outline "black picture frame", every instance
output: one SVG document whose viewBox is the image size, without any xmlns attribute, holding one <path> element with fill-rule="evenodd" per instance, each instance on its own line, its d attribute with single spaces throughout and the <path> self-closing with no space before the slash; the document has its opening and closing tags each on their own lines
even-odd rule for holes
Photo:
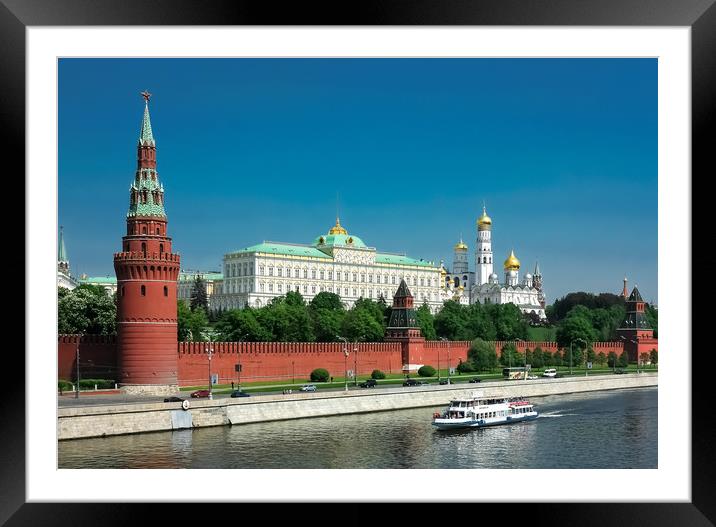
<svg viewBox="0 0 716 527">
<path fill-rule="evenodd" d="M 279 7 L 269 2 L 162 0 L 0 0 L 0 44 L 1 84 L 0 110 L 5 132 L 5 174 L 24 172 L 25 92 L 25 30 L 28 26 L 139 25 L 430 25 L 575 26 L 682 26 L 691 28 L 692 90 L 692 187 L 708 181 L 707 170 L 713 173 L 712 142 L 716 126 L 716 8 L 713 0 L 546 0 L 538 2 L 521 0 L 377 1 L 318 3 L 288 3 Z M 714 469 L 714 434 L 709 419 L 694 419 L 713 411 L 709 406 L 710 367 L 692 367 L 692 500 L 687 503 L 585 503 L 477 504 L 462 518 L 452 518 L 440 505 L 409 504 L 399 513 L 416 521 L 479 521 L 496 513 L 496 521 L 509 516 L 531 524 L 570 525 L 713 525 L 716 517 L 716 480 Z M 5 425 L 0 453 L 0 523 L 10 526 L 70 524 L 79 525 L 142 523 L 147 514 L 160 511 L 162 524 L 188 521 L 185 507 L 172 505 L 45 503 L 25 503 L 25 407 L 22 397 L 2 396 L 0 402 Z M 370 504 L 352 504 L 330 514 L 334 521 L 353 524 L 373 511 Z M 24 393 L 24 360 L 14 357 L 20 363 L 12 369 L 17 375 L 5 376 L 5 393 Z M 688 258 L 694 271 L 714 270 L 714 260 L 703 251 L 695 259 Z M 709 210 L 708 193 L 693 193 L 692 214 Z M 691 354 L 692 327 L 683 327 L 684 349 L 663 351 Z M 693 218 L 693 240 L 713 239 L 700 230 L 708 224 Z M 706 310 L 692 309 L 694 327 L 707 328 Z M 296 520 L 312 521 L 310 504 L 299 504 Z M 248 518 L 247 504 L 230 509 L 237 520 Z M 191 492 L 182 497 L 191 503 Z M 707 343 L 701 351 L 709 352 Z M 13 169 L 7 163 L 17 163 Z"/>
</svg>

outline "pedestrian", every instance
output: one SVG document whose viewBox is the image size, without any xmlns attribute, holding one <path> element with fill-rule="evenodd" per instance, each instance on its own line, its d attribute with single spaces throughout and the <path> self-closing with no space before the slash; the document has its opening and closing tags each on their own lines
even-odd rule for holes
<svg viewBox="0 0 716 527">
<path fill-rule="evenodd" d="M 231 382 L 232 392 L 234 389 L 234 381 Z"/>
<path fill-rule="evenodd" d="M 330 382 L 333 383 L 333 378 L 331 375 L 330 380 Z"/>
</svg>

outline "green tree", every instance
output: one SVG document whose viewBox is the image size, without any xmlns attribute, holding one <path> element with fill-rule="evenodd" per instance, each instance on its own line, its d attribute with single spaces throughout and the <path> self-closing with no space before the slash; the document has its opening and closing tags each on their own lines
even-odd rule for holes
<svg viewBox="0 0 716 527">
<path fill-rule="evenodd" d="M 496 331 L 494 322 L 488 310 L 483 307 L 479 302 L 471 305 L 465 309 L 465 332 L 466 330 L 465 340 L 480 339 L 490 341 L 496 340 Z"/>
<path fill-rule="evenodd" d="M 518 339 L 526 340 L 528 332 L 528 324 L 524 318 L 519 308 L 515 304 L 509 303 L 507 304 L 488 304 L 483 307 L 492 318 L 495 331 L 495 338 L 498 340 L 511 340 Z"/>
<path fill-rule="evenodd" d="M 346 314 L 344 307 L 338 295 L 330 292 L 320 292 L 310 302 L 308 308 L 316 340 L 320 342 L 333 342 L 338 340 L 337 337 L 341 331 L 342 324 Z"/>
<path fill-rule="evenodd" d="M 424 377 L 432 377 L 436 375 L 436 371 L 435 368 L 429 365 L 424 365 L 418 369 L 418 375 Z"/>
<path fill-rule="evenodd" d="M 468 361 L 476 371 L 483 371 L 490 370 L 496 367 L 498 362 L 495 348 L 493 344 L 480 339 L 477 339 L 472 342 L 468 352 Z"/>
<path fill-rule="evenodd" d="M 652 349 L 650 352 L 650 363 L 656 365 L 658 362 L 658 353 L 656 349 Z"/>
<path fill-rule="evenodd" d="M 446 338 L 452 341 L 465 339 L 467 332 L 467 309 L 454 300 L 445 301 L 442 308 L 434 317 L 434 326 L 437 337 Z"/>
<path fill-rule="evenodd" d="M 201 341 L 206 340 L 205 333 L 208 327 L 208 320 L 203 308 L 199 307 L 192 312 L 189 306 L 182 300 L 177 300 L 177 315 L 178 341 Z"/>
<path fill-rule="evenodd" d="M 603 367 L 607 361 L 607 357 L 604 352 L 601 352 L 597 354 L 596 359 L 597 364 L 601 367 Z"/>
<path fill-rule="evenodd" d="M 537 369 L 545 367 L 545 356 L 543 351 L 541 347 L 537 346 L 532 353 L 531 363 L 533 368 Z"/>
<path fill-rule="evenodd" d="M 205 313 L 208 311 L 208 300 L 205 281 L 197 273 L 193 284 L 190 302 L 190 307 L 193 312 L 199 308 L 203 309 Z"/>
<path fill-rule="evenodd" d="M 620 354 L 617 363 L 618 366 L 622 368 L 626 368 L 628 366 L 629 360 L 627 351 L 626 350 Z"/>
<path fill-rule="evenodd" d="M 583 347 L 586 345 L 584 343 L 594 342 L 596 338 L 595 332 L 589 319 L 584 316 L 580 313 L 575 313 L 574 315 L 570 314 L 561 324 L 557 331 L 556 337 L 558 345 L 562 348 L 568 349 L 571 343 L 576 342 L 580 339 L 579 344 Z M 577 308 L 583 308 L 583 306 L 577 306 Z"/>
<path fill-rule="evenodd" d="M 376 318 L 370 310 L 359 306 L 353 306 L 353 308 L 348 312 L 343 320 L 341 334 L 349 340 L 360 342 L 382 342 L 385 331 L 383 325 Z"/>
<path fill-rule="evenodd" d="M 422 336 L 427 340 L 437 340 L 437 336 L 434 325 L 434 318 L 427 303 L 425 303 L 416 310 L 416 316 L 418 324 L 421 330 Z"/>
<path fill-rule="evenodd" d="M 258 310 L 257 319 L 259 323 L 271 336 L 273 341 L 286 342 L 310 342 L 315 340 L 308 308 L 299 292 L 291 291 L 284 296 L 273 298 L 268 305 Z"/>
<path fill-rule="evenodd" d="M 608 367 L 612 368 L 616 367 L 617 360 L 617 356 L 616 352 L 612 351 L 608 353 L 607 358 L 607 363 Z"/>
<path fill-rule="evenodd" d="M 216 327 L 220 335 L 220 340 L 230 342 L 249 341 L 253 342 L 268 341 L 272 339 L 271 333 L 262 326 L 257 320 L 255 310 L 248 307 L 247 308 L 230 310 L 223 313 L 217 322 Z"/>
<path fill-rule="evenodd" d="M 521 365 L 521 361 L 519 359 L 519 355 L 513 342 L 509 342 L 502 346 L 500 358 L 499 361 L 501 365 L 506 366 L 516 367 Z"/>
<path fill-rule="evenodd" d="M 112 335 L 116 334 L 116 299 L 108 295 L 102 287 L 87 285 L 81 285 L 71 291 L 58 289 L 58 334 L 85 334 Z"/>
</svg>

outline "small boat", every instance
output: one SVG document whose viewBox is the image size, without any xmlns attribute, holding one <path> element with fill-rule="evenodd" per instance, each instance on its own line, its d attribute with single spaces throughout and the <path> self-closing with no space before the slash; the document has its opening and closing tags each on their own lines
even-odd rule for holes
<svg viewBox="0 0 716 527">
<path fill-rule="evenodd" d="M 433 417 L 432 425 L 441 430 L 448 430 L 464 428 L 478 428 L 520 422 L 534 419 L 538 417 L 538 413 L 533 404 L 521 397 L 473 397 L 469 398 L 452 400 L 448 406 L 442 413 L 436 411 Z"/>
</svg>

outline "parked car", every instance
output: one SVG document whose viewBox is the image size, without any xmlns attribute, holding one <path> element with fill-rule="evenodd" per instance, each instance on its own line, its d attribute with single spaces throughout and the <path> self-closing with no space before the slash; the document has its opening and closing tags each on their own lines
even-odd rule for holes
<svg viewBox="0 0 716 527">
<path fill-rule="evenodd" d="M 542 375 L 544 377 L 549 377 L 553 378 L 557 377 L 557 370 L 553 368 L 549 369 L 545 369 Z"/>
<path fill-rule="evenodd" d="M 191 393 L 190 396 L 193 398 L 198 398 L 209 397 L 210 393 L 211 393 L 210 390 L 202 389 L 204 390 L 198 390 Z"/>
<path fill-rule="evenodd" d="M 241 397 L 249 397 L 250 395 L 249 393 L 238 390 L 236 390 L 231 393 L 230 397 L 234 398 Z"/>
<path fill-rule="evenodd" d="M 615 373 L 618 374 L 624 374 L 626 373 L 623 369 L 619 368 L 615 370 Z"/>
<path fill-rule="evenodd" d="M 312 384 L 308 384 L 310 385 L 303 385 L 300 389 L 300 391 L 305 392 L 315 392 L 316 390 L 316 386 Z"/>
<path fill-rule="evenodd" d="M 181 402 L 185 400 L 179 397 L 173 396 L 172 396 L 164 399 L 164 402 Z"/>
<path fill-rule="evenodd" d="M 534 375 L 531 375 L 527 376 L 527 379 L 530 380 L 534 380 L 538 379 L 538 377 Z"/>
<path fill-rule="evenodd" d="M 403 384 L 403 386 L 417 386 L 421 384 L 420 382 L 414 379 L 407 379 Z"/>
<path fill-rule="evenodd" d="M 475 378 L 470 379 L 469 383 L 477 383 L 481 382 L 481 379 L 474 377 Z"/>
<path fill-rule="evenodd" d="M 378 384 L 376 380 L 371 378 L 359 384 L 360 387 L 365 388 L 369 388 L 374 387 Z"/>
<path fill-rule="evenodd" d="M 439 385 L 447 385 L 448 383 L 448 381 L 446 380 L 441 380 L 439 383 Z"/>
</svg>

